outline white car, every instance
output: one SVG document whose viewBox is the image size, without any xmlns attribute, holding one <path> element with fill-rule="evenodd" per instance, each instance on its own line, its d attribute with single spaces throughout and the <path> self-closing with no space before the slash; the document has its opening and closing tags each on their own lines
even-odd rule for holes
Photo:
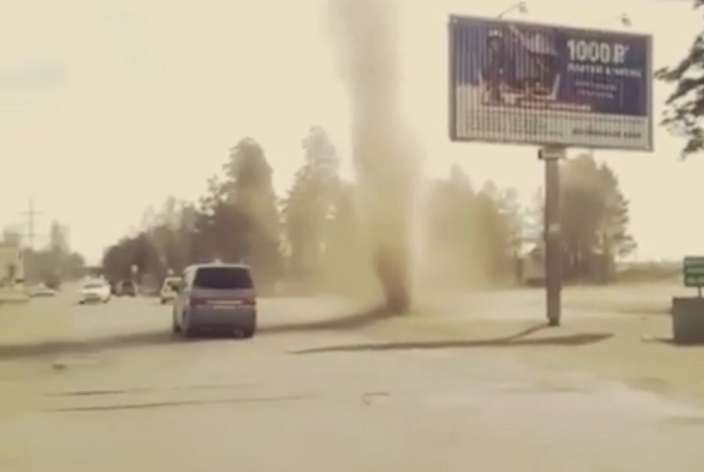
<svg viewBox="0 0 704 472">
<path fill-rule="evenodd" d="M 167 277 L 164 281 L 159 295 L 160 297 L 160 303 L 164 304 L 172 302 L 176 297 L 178 288 L 181 281 L 181 277 Z"/>
<path fill-rule="evenodd" d="M 44 284 L 39 284 L 29 289 L 29 296 L 34 298 L 41 297 L 52 297 L 56 296 L 56 290 L 52 289 L 48 287 Z"/>
<path fill-rule="evenodd" d="M 87 282 L 79 291 L 79 304 L 94 303 L 106 303 L 110 301 L 111 295 L 110 287 L 107 283 L 99 281 Z"/>
</svg>

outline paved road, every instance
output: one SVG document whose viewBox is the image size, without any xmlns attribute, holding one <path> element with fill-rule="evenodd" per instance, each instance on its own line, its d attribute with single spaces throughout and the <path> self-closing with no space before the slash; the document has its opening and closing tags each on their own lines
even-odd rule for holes
<svg viewBox="0 0 704 472">
<path fill-rule="evenodd" d="M 333 298 L 268 300 L 262 303 L 263 328 L 254 340 L 210 339 L 183 341 L 169 334 L 169 309 L 147 299 L 118 299 L 105 306 L 76 307 L 67 299 L 33 301 L 21 314 L 0 311 L 0 374 L 6 394 L 0 402 L 0 470 L 9 472 L 70 471 L 220 472 L 317 471 L 463 471 L 478 468 L 499 471 L 690 471 L 702 469 L 701 440 L 704 435 L 704 412 L 616 383 L 610 383 L 579 372 L 542 370 L 521 360 L 521 350 L 503 349 L 381 349 L 360 329 L 366 318 L 354 304 Z M 330 323 L 329 319 L 348 316 L 345 322 Z"/>
</svg>

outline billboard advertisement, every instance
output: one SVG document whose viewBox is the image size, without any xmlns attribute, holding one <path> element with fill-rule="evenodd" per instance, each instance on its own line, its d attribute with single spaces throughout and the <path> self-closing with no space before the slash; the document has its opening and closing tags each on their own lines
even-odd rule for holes
<svg viewBox="0 0 704 472">
<path fill-rule="evenodd" d="M 450 63 L 450 138 L 455 141 L 567 146 L 648 151 L 653 149 L 652 121 L 652 38 L 647 35 L 594 30 L 472 17 L 451 16 L 449 27 Z"/>
</svg>

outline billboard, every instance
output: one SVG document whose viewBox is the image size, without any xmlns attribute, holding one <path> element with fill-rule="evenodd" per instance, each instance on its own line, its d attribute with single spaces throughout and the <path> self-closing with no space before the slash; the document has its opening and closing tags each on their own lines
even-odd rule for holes
<svg viewBox="0 0 704 472">
<path fill-rule="evenodd" d="M 653 150 L 652 113 L 652 39 L 648 35 L 594 30 L 471 17 L 451 16 L 449 27 L 450 63 L 450 138 L 455 141 L 567 146 L 648 151 Z"/>
</svg>

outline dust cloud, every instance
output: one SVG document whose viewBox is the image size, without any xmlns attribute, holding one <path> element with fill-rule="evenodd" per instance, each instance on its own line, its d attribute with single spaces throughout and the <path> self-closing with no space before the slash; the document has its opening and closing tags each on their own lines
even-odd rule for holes
<svg viewBox="0 0 704 472">
<path fill-rule="evenodd" d="M 390 310 L 397 313 L 408 312 L 411 306 L 414 236 L 417 197 L 416 190 L 420 181 L 419 160 L 412 150 L 409 129 L 404 119 L 400 99 L 400 73 L 398 43 L 398 9 L 395 0 L 327 0 L 326 29 L 334 46 L 334 52 L 349 95 L 352 110 L 352 139 L 353 157 L 360 193 L 360 212 L 363 219 L 370 255 Z"/>
</svg>

